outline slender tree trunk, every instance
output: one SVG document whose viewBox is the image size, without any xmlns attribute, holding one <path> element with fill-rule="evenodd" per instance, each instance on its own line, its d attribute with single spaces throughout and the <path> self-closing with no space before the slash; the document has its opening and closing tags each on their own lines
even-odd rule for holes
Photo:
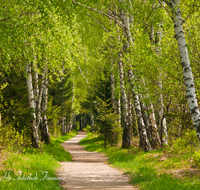
<svg viewBox="0 0 200 190">
<path fill-rule="evenodd" d="M 159 122 L 160 130 L 162 127 L 162 131 L 161 134 L 165 134 L 163 135 L 165 136 L 161 135 L 162 141 L 161 139 L 161 143 L 166 144 L 168 144 L 168 138 L 167 125 L 166 118 L 164 116 L 164 105 L 162 92 L 160 94 L 159 100 L 160 104 L 159 113 Z M 160 47 L 159 43 L 161 42 L 162 34 L 161 25 L 163 24 L 160 24 L 160 28 L 159 29 L 156 33 L 156 37 L 155 42 L 156 47 L 155 50 L 158 56 L 160 55 Z M 162 91 L 162 81 L 163 80 L 159 79 L 159 87 L 161 90 Z M 159 73 L 160 76 L 163 73 Z"/>
<path fill-rule="evenodd" d="M 160 145 L 161 143 L 160 138 L 158 132 L 158 128 L 156 122 L 155 114 L 153 105 L 151 102 L 150 107 L 151 113 L 149 115 L 149 120 L 151 131 L 152 146 L 155 150 L 157 148 L 158 144 Z"/>
<path fill-rule="evenodd" d="M 115 84 L 114 75 L 111 71 L 110 77 L 111 87 L 111 99 L 112 105 L 114 112 L 118 113 L 117 112 L 117 105 L 115 95 Z"/>
<path fill-rule="evenodd" d="M 38 103 L 39 93 L 39 87 L 38 83 L 39 79 L 37 69 L 36 67 L 34 78 L 35 88 L 35 97 L 36 101 L 34 102 L 36 102 L 35 107 L 36 109 L 38 107 Z"/>
<path fill-rule="evenodd" d="M 131 100 L 132 98 L 132 93 L 130 92 L 128 92 L 128 109 L 129 117 L 128 115 L 129 123 L 129 129 L 130 127 L 129 132 L 130 137 L 129 138 L 131 139 L 131 143 L 132 145 L 133 131 L 133 119 L 132 104 Z"/>
<path fill-rule="evenodd" d="M 133 91 L 134 87 L 132 83 L 133 79 L 133 72 L 129 67 L 129 74 L 128 72 L 129 78 L 129 82 L 132 88 L 132 91 L 134 99 L 134 106 L 136 110 L 136 113 L 138 121 L 138 126 L 140 137 L 140 143 L 145 151 L 147 151 L 151 150 L 151 146 L 147 137 L 146 128 L 143 119 L 142 115 L 141 108 L 138 95 Z M 126 36 L 128 43 L 124 45 L 125 50 L 129 49 L 129 47 L 133 42 L 132 33 L 131 35 L 130 26 L 130 22 L 133 22 L 129 20 L 129 15 L 128 13 L 124 13 L 122 9 L 120 13 L 120 14 L 122 21 L 122 22 L 125 27 L 126 31 L 124 35 Z M 122 2 L 127 2 L 124 0 L 119 0 Z M 130 8 L 132 8 L 131 6 Z"/>
<path fill-rule="evenodd" d="M 149 116 L 145 115 L 142 116 L 144 117 L 148 117 L 149 129 L 150 130 L 146 133 L 150 132 L 149 139 L 151 139 L 152 145 L 153 148 L 156 149 L 159 143 L 159 145 L 161 144 L 160 137 L 158 133 L 158 127 L 157 129 L 155 114 L 153 105 L 150 99 L 150 97 L 149 93 L 147 93 L 147 97 L 150 101 L 150 106 L 147 107 L 149 107 L 151 112 L 150 112 Z M 145 107 L 141 109 L 146 111 L 145 112 L 148 110 L 146 106 Z M 143 79 L 143 84 L 146 86 L 146 84 L 144 80 Z M 148 87 L 145 88 L 147 88 L 148 91 Z M 140 106 L 143 107 L 143 105 Z"/>
<path fill-rule="evenodd" d="M 41 111 L 42 99 L 42 98 L 44 90 L 45 83 L 45 79 L 47 71 L 47 65 L 43 70 L 43 74 L 42 76 L 40 89 L 39 94 L 39 96 L 37 100 L 38 100 L 37 105 L 37 109 L 36 107 L 37 113 L 37 121 L 36 119 L 37 123 L 37 126 L 38 130 L 41 123 L 42 118 L 41 113 L 42 109 Z"/>
<path fill-rule="evenodd" d="M 146 126 L 146 130 L 148 139 L 150 142 L 151 137 L 151 133 L 150 129 L 149 118 L 147 112 L 148 111 L 146 106 L 144 102 L 140 100 L 140 104 L 142 112 L 142 114 L 145 126 Z"/>
<path fill-rule="evenodd" d="M 94 116 L 92 110 L 90 113 L 90 123 L 92 131 L 94 131 L 94 124 L 95 126 L 94 120 Z"/>
<path fill-rule="evenodd" d="M 168 144 L 168 136 L 167 129 L 166 118 L 164 116 L 164 106 L 163 97 L 162 93 L 160 93 L 160 97 L 159 100 L 160 104 L 159 113 L 159 121 L 160 131 L 161 135 L 160 136 L 162 145 L 163 144 Z M 159 84 L 159 86 L 162 90 L 162 83 L 160 79 Z M 163 135 L 164 133 L 164 137 Z"/>
<path fill-rule="evenodd" d="M 119 52 L 119 59 L 118 63 L 119 69 L 120 86 L 122 99 L 123 107 L 123 135 L 122 144 L 122 148 L 127 148 L 131 146 L 131 141 L 132 141 L 130 133 L 130 127 L 129 118 L 128 105 L 128 101 L 125 89 L 124 80 L 124 75 L 122 59 L 122 54 L 123 53 Z"/>
<path fill-rule="evenodd" d="M 183 69 L 183 74 L 185 82 L 187 98 L 192 120 L 196 131 L 198 140 L 200 141 L 200 114 L 195 90 L 193 74 L 191 68 L 188 52 L 187 46 L 184 34 L 183 27 L 183 21 L 181 17 L 180 2 L 180 0 L 170 0 L 172 8 L 173 18 L 174 23 L 175 37 L 177 41 L 181 60 L 181 64 Z"/>
<path fill-rule="evenodd" d="M 63 135 L 65 135 L 68 131 L 66 128 L 66 117 L 64 116 L 62 117 L 61 126 L 61 130 Z"/>
<path fill-rule="evenodd" d="M 159 142 L 160 142 L 164 144 L 168 144 L 168 136 L 167 127 L 166 118 L 164 118 L 164 105 L 162 92 L 161 93 L 160 92 L 159 102 L 160 106 L 158 111 L 159 115 L 159 119 L 160 133 L 160 138 L 162 138 L 162 140 L 157 142 Z M 159 24 L 160 27 L 156 33 L 155 41 L 154 38 L 154 29 L 155 28 L 151 27 L 149 36 L 150 38 L 151 43 L 156 46 L 155 51 L 159 57 L 160 55 L 160 45 L 159 43 L 161 42 L 162 34 L 161 25 L 163 24 Z M 152 128 L 154 136 L 153 137 L 152 141 L 153 141 L 156 140 L 157 136 L 157 126 L 153 125 Z M 162 82 L 160 78 L 159 81 L 159 87 L 161 90 L 162 91 L 162 86 Z M 155 148 L 157 141 L 153 142 L 152 142 L 154 147 Z M 155 118 L 154 117 L 152 114 L 151 119 Z M 153 121 L 150 123 L 154 124 L 155 122 Z M 155 5 L 152 6 L 155 7 Z M 161 75 L 161 73 L 158 74 Z M 153 104 L 150 105 L 153 106 Z M 163 136 L 164 133 L 164 138 Z"/>
<path fill-rule="evenodd" d="M 117 108 L 118 113 L 117 111 L 118 114 L 118 118 L 120 118 L 118 120 L 120 128 L 121 126 L 121 103 L 120 92 L 119 95 L 117 105 L 118 105 Z"/>
<path fill-rule="evenodd" d="M 131 146 L 132 142 L 132 123 L 129 122 L 132 122 L 132 114 L 129 113 L 132 111 L 129 111 L 129 102 L 125 91 L 124 80 L 124 74 L 122 62 L 121 58 L 119 58 L 119 70 L 121 70 L 120 73 L 120 84 L 122 97 L 124 122 L 123 126 L 127 126 L 125 127 L 123 127 L 123 137 L 122 148 L 126 148 L 130 146 Z M 121 8 L 120 13 L 120 14 L 122 21 L 123 25 L 126 27 L 127 33 L 125 34 L 124 34 L 129 42 L 128 43 L 124 43 L 124 47 L 125 51 L 129 48 L 130 39 L 132 40 L 131 34 L 127 32 L 129 31 L 130 31 L 129 22 L 129 18 L 126 12 L 125 14 L 124 12 Z M 125 2 L 124 0 L 120 0 L 120 2 Z M 121 52 L 121 56 L 122 58 L 122 54 Z M 122 83 L 123 80 L 123 85 Z M 123 75 L 122 73 L 123 71 Z M 130 117 L 131 115 L 131 119 Z"/>
<path fill-rule="evenodd" d="M 43 120 L 42 125 L 41 138 L 43 142 L 44 140 L 46 144 L 49 144 L 51 141 L 49 132 L 48 127 L 48 122 L 46 113 L 47 109 L 48 99 L 48 77 L 46 77 L 44 86 L 44 90 L 43 97 L 44 95 L 43 108 Z"/>
<path fill-rule="evenodd" d="M 34 148 L 38 148 L 39 146 L 39 139 L 38 128 L 36 120 L 35 107 L 34 95 L 33 88 L 32 80 L 31 67 L 31 63 L 28 63 L 26 66 L 26 71 L 28 75 L 28 78 L 26 80 L 27 86 L 28 98 L 29 104 L 29 108 L 30 108 L 32 112 L 31 133 L 32 144 Z"/>
<path fill-rule="evenodd" d="M 139 134 L 138 127 L 137 118 L 136 111 L 134 105 L 132 105 L 132 111 L 134 119 L 133 120 L 133 134 L 134 136 L 138 136 Z"/>
<path fill-rule="evenodd" d="M 146 128 L 143 118 L 142 111 L 139 99 L 139 96 L 135 93 L 133 89 L 134 89 L 133 82 L 132 84 L 133 78 L 133 74 L 132 70 L 129 70 L 129 82 L 132 88 L 132 92 L 134 99 L 134 105 L 137 117 L 138 123 L 138 128 L 140 139 L 140 146 L 143 147 L 144 151 L 148 151 L 151 150 L 151 146 L 149 140 L 147 136 Z"/>
<path fill-rule="evenodd" d="M 79 122 L 80 126 L 80 132 L 82 129 L 82 115 L 80 118 L 80 124 Z"/>
<path fill-rule="evenodd" d="M 73 80 L 73 89 L 72 90 L 73 92 L 71 106 L 71 113 L 72 111 L 70 118 L 69 131 L 69 133 L 72 129 L 73 123 L 73 110 L 74 96 L 75 85 L 74 82 L 74 77 Z"/>
</svg>

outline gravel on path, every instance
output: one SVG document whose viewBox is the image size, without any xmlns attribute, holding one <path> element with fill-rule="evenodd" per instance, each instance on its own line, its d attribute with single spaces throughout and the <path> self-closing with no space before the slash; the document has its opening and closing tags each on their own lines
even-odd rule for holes
<svg viewBox="0 0 200 190">
<path fill-rule="evenodd" d="M 68 141 L 61 144 L 65 149 L 67 151 L 72 155 L 73 161 L 71 162 L 60 162 L 61 166 L 57 172 L 58 177 L 61 179 L 61 185 L 68 190 L 79 189 L 96 190 L 94 189 L 111 190 L 136 190 L 137 188 L 128 183 L 129 177 L 117 169 L 110 166 L 104 162 L 108 161 L 108 157 L 106 157 L 102 154 L 95 152 L 91 152 L 84 150 L 84 147 L 79 145 L 80 140 L 86 137 L 86 132 L 81 131 L 78 135 Z"/>
</svg>

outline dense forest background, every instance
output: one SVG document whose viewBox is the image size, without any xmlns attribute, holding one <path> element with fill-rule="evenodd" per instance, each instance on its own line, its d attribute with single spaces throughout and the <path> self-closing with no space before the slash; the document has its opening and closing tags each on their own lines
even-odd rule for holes
<svg viewBox="0 0 200 190">
<path fill-rule="evenodd" d="M 42 141 L 49 145 L 52 136 L 59 136 L 67 133 L 74 129 L 84 129 L 104 136 L 104 146 L 119 145 L 125 148 L 132 146 L 133 138 L 139 138 L 139 146 L 147 151 L 165 146 L 172 146 L 174 141 L 180 138 L 188 138 L 184 135 L 190 133 L 189 144 L 197 144 L 200 131 L 200 115 L 198 105 L 200 98 L 200 26 L 199 22 L 200 14 L 200 2 L 193 0 L 188 1 L 170 0 L 115 0 L 109 1 L 103 0 L 99 1 L 93 0 L 66 1 L 46 0 L 39 1 L 35 0 L 2 0 L 0 8 L 0 105 L 0 150 L 14 145 L 40 147 Z"/>
</svg>

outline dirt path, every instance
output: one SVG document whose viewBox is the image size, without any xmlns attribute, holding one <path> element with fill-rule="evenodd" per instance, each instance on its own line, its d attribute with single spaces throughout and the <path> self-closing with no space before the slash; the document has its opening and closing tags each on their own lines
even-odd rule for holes
<svg viewBox="0 0 200 190">
<path fill-rule="evenodd" d="M 108 159 L 108 158 L 99 153 L 86 151 L 83 147 L 78 144 L 80 140 L 86 137 L 85 132 L 80 132 L 77 136 L 62 144 L 63 147 L 71 154 L 73 158 L 73 162 L 62 162 L 58 172 L 58 177 L 65 178 L 65 180 L 61 181 L 61 184 L 64 188 L 69 190 L 74 189 L 83 189 L 92 190 L 96 189 L 109 190 L 122 190 L 137 189 L 128 183 L 128 177 L 122 174 L 122 172 L 117 169 L 112 167 L 105 163 Z"/>
</svg>

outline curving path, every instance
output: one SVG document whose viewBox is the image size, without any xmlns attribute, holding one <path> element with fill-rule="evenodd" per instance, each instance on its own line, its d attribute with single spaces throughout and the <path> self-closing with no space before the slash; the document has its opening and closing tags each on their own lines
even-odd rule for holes
<svg viewBox="0 0 200 190">
<path fill-rule="evenodd" d="M 129 179 L 126 175 L 123 175 L 123 173 L 117 169 L 112 167 L 105 163 L 108 159 L 108 158 L 99 153 L 86 151 L 83 147 L 78 144 L 80 140 L 86 137 L 86 132 L 79 132 L 79 134 L 73 138 L 61 144 L 65 149 L 67 151 L 72 155 L 73 162 L 60 162 L 61 166 L 57 173 L 59 178 L 65 178 L 65 180 L 61 181 L 61 185 L 67 190 L 80 189 L 95 190 L 93 189 L 112 190 L 126 190 L 137 189 L 128 183 Z"/>
</svg>

